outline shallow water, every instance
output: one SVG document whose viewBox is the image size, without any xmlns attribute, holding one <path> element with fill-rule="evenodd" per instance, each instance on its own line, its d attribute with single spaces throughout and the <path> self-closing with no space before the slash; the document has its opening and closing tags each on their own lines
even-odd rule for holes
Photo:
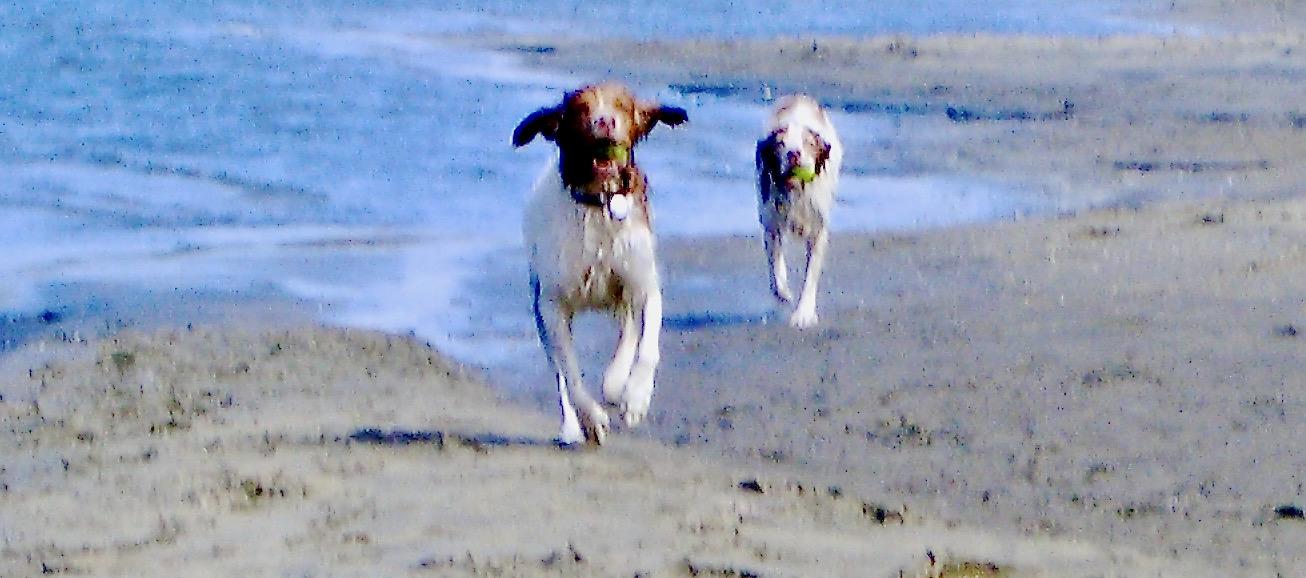
<svg viewBox="0 0 1306 578">
<path fill-rule="evenodd" d="M 417 333 L 475 363 L 502 356 L 493 326 L 501 322 L 504 334 L 520 335 L 518 315 L 495 317 L 471 287 L 482 270 L 504 259 L 518 259 L 520 207 L 536 174 L 553 153 L 542 143 L 515 152 L 506 141 L 517 120 L 583 80 L 526 69 L 508 54 L 471 52 L 440 41 L 441 33 L 594 32 L 630 37 L 741 36 L 957 31 L 1089 34 L 1153 28 L 1119 15 L 1118 4 L 1091 2 L 1048 3 L 1010 0 L 980 4 L 963 1 L 775 4 L 765 14 L 748 4 L 698 3 L 456 2 L 435 10 L 388 2 L 154 4 L 119 1 L 39 2 L 0 6 L 0 280 L 0 308 L 9 318 L 85 310 L 61 287 L 107 285 L 183 291 L 275 291 L 332 304 L 327 321 Z M 653 184 L 660 235 L 687 236 L 751 233 L 757 228 L 752 187 L 752 145 L 764 111 L 751 101 L 639 85 L 638 91 L 688 108 L 693 122 L 685 129 L 657 131 L 641 152 Z M 940 226 L 1062 208 L 999 186 L 956 178 L 907 178 L 861 172 L 854 166 L 845 181 L 835 226 L 844 231 Z M 839 114 L 836 119 L 849 149 L 873 145 L 886 120 L 870 115 Z"/>
</svg>

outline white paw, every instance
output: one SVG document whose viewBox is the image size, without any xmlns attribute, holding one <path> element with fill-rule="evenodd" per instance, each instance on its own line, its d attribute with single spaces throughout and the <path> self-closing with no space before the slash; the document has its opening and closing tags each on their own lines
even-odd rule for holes
<svg viewBox="0 0 1306 578">
<path fill-rule="evenodd" d="M 580 423 L 585 441 L 591 445 L 602 445 L 610 428 L 610 420 L 603 408 L 597 404 L 580 407 Z"/>
<path fill-rule="evenodd" d="M 789 324 L 793 327 L 799 329 L 808 329 L 817 325 L 818 321 L 818 317 L 815 312 L 814 307 L 800 307 L 794 311 L 789 320 Z"/>
<path fill-rule="evenodd" d="M 558 443 L 565 445 L 571 445 L 580 443 L 584 439 L 584 435 L 578 421 L 573 420 L 564 423 L 557 439 Z"/>
<path fill-rule="evenodd" d="M 622 403 L 627 381 L 629 380 L 629 372 L 623 375 L 609 370 L 604 377 L 602 388 L 604 402 L 612 406 L 618 406 Z"/>
<path fill-rule="evenodd" d="M 622 416 L 626 427 L 633 427 L 637 425 L 646 417 L 651 405 L 651 399 L 653 391 L 654 369 L 652 365 L 645 364 L 636 366 L 627 384 L 622 411 Z"/>
<path fill-rule="evenodd" d="M 624 422 L 627 427 L 634 427 L 640 424 L 647 414 L 651 404 L 651 395 L 641 395 L 636 399 L 632 399 L 627 401 L 623 410 L 622 414 Z"/>
</svg>

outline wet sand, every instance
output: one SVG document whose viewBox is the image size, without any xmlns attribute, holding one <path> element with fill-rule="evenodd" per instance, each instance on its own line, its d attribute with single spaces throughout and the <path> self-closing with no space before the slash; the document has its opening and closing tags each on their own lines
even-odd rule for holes
<svg viewBox="0 0 1306 578">
<path fill-rule="evenodd" d="M 472 375 L 413 340 L 374 333 L 299 327 L 283 330 L 202 329 L 122 334 L 98 344 L 79 343 L 48 351 L 25 372 L 7 371 L 0 499 L 0 570 L 10 575 L 196 576 L 263 575 L 614 576 L 859 575 L 865 568 L 902 569 L 914 575 L 929 568 L 925 552 L 935 552 L 938 568 L 1001 568 L 1004 573 L 954 575 L 1043 575 L 1059 567 L 1089 574 L 1124 563 L 1132 567 L 1171 567 L 1137 552 L 1111 552 L 1058 537 L 1027 538 L 951 527 L 896 505 L 871 502 L 818 478 L 792 477 L 763 464 L 722 467 L 709 455 L 619 436 L 600 451 L 557 448 L 547 436 L 554 426 L 550 418 L 499 401 Z"/>
<path fill-rule="evenodd" d="M 88 343 L 35 342 L 5 357 L 0 382 L 0 574 L 192 575 L 923 576 L 931 572 L 947 576 L 1294 576 L 1306 562 L 1303 360 L 1306 222 L 1303 108 L 1306 50 L 1295 22 L 1223 37 L 1069 39 L 950 37 L 723 43 L 568 43 L 528 38 L 465 40 L 513 50 L 543 66 L 598 76 L 590 61 L 625 62 L 631 79 L 755 97 L 806 90 L 835 106 L 888 113 L 896 127 L 879 148 L 850 154 L 848 170 L 892 174 L 968 175 L 1113 206 L 1075 214 L 909 234 L 840 235 L 834 239 L 817 330 L 797 333 L 766 312 L 764 262 L 757 238 L 685 239 L 662 244 L 669 322 L 651 423 L 596 452 L 557 449 L 542 365 L 515 378 L 542 384 L 540 394 L 504 392 L 411 339 L 306 326 L 261 330 L 240 321 L 210 328 L 132 332 Z M 1220 23 L 1218 2 L 1183 4 L 1183 22 Z"/>
<path fill-rule="evenodd" d="M 1217 575 L 1294 575 L 1306 533 L 1299 519 L 1306 455 L 1298 449 L 1304 404 L 1299 334 L 1305 285 L 1300 268 L 1306 133 L 1300 101 L 1306 69 L 1300 17 L 1287 8 L 1276 21 L 1255 16 L 1277 8 L 1258 4 L 1226 23 L 1218 3 L 1183 3 L 1172 12 L 1178 22 L 1227 27 L 1222 36 L 1069 38 L 958 36 L 639 44 L 502 39 L 500 47 L 547 45 L 526 58 L 582 77 L 616 74 L 593 62 L 627 61 L 632 81 L 665 83 L 689 96 L 706 93 L 760 101 L 791 91 L 808 91 L 836 109 L 882 113 L 895 121 L 879 148 L 850 152 L 848 167 L 869 173 L 971 175 L 1103 207 L 1049 218 L 915 234 L 847 235 L 836 238 L 819 331 L 796 334 L 755 308 L 766 292 L 764 259 L 757 238 L 665 243 L 670 318 L 690 321 L 669 336 L 653 431 L 662 440 L 823 474 L 861 492 L 904 503 L 951 523 L 1129 546 L 1208 566 Z M 724 301 L 709 279 L 731 288 Z"/>
</svg>

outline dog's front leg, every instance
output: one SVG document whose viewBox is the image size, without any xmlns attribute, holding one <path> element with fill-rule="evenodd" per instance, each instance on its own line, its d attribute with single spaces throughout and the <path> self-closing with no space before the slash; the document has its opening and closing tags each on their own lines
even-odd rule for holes
<svg viewBox="0 0 1306 578">
<path fill-rule="evenodd" d="M 609 428 L 609 419 L 606 413 L 584 387 L 574 348 L 571 327 L 572 315 L 557 303 L 552 301 L 541 302 L 536 298 L 536 315 L 542 342 L 556 374 L 563 422 L 560 440 L 564 443 L 575 443 L 582 435 L 590 444 L 602 445 Z"/>
<path fill-rule="evenodd" d="M 783 251 L 783 231 L 768 226 L 764 234 L 764 241 L 770 272 L 771 289 L 774 296 L 782 303 L 786 304 L 792 302 L 793 298 L 788 285 L 787 268 Z"/>
<path fill-rule="evenodd" d="M 587 442 L 594 445 L 601 445 L 604 441 L 609 428 L 609 419 L 604 409 L 590 394 L 584 386 L 572 338 L 571 315 L 562 313 L 554 306 L 552 320 L 546 315 L 555 347 L 555 356 L 560 360 L 562 369 L 565 373 L 567 389 L 575 403 L 582 431 Z"/>
<path fill-rule="evenodd" d="M 562 418 L 562 423 L 558 440 L 562 444 L 567 445 L 579 443 L 585 438 L 568 391 L 568 386 L 564 374 L 555 368 L 555 372 Z"/>
<path fill-rule="evenodd" d="M 620 327 L 617 347 L 612 360 L 605 372 L 602 386 L 604 399 L 607 404 L 620 405 L 624 399 L 624 392 L 632 371 L 640 339 L 639 324 L 633 307 L 622 307 L 616 316 Z"/>
<path fill-rule="evenodd" d="M 655 278 L 647 290 L 641 313 L 641 329 L 638 346 L 638 355 L 624 394 L 625 402 L 623 417 L 627 426 L 633 427 L 642 421 L 648 413 L 654 388 L 655 369 L 660 359 L 660 331 L 662 323 L 662 298 L 659 284 Z"/>
<path fill-rule="evenodd" d="M 579 443 L 584 437 L 575 409 L 572 403 L 564 368 L 559 357 L 559 353 L 554 344 L 555 335 L 550 328 L 552 324 L 547 320 L 542 305 L 556 311 L 556 304 L 550 302 L 546 304 L 541 302 L 541 290 L 539 278 L 532 272 L 530 283 L 532 294 L 532 306 L 540 341 L 550 368 L 554 371 L 558 392 L 561 417 L 562 422 L 558 441 L 563 444 Z"/>
<path fill-rule="evenodd" d="M 815 304 L 825 252 L 828 245 L 828 233 L 826 227 L 820 227 L 807 241 L 807 262 L 804 285 L 798 304 L 790 319 L 790 325 L 800 329 L 810 328 L 817 324 L 818 318 L 815 309 Z"/>
</svg>

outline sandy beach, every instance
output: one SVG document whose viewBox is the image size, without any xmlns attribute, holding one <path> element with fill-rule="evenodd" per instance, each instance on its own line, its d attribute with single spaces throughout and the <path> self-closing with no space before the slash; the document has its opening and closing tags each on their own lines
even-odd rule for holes
<svg viewBox="0 0 1306 578">
<path fill-rule="evenodd" d="M 1189 2 L 1157 13 L 1178 26 L 1229 27 L 1226 35 L 1081 38 L 958 36 L 635 42 L 470 36 L 458 41 L 505 51 L 538 66 L 586 77 L 609 76 L 765 102 L 767 96 L 803 90 L 842 110 L 885 114 L 893 128 L 873 150 L 850 151 L 845 169 L 861 174 L 974 176 L 1097 209 L 915 233 L 839 235 L 833 241 L 816 330 L 798 333 L 756 307 L 768 297 L 759 238 L 670 239 L 661 246 L 668 324 L 651 422 L 597 450 L 558 447 L 544 362 L 513 370 L 465 368 L 411 337 L 321 327 L 292 312 L 268 316 L 268 308 L 187 317 L 185 306 L 144 328 L 92 339 L 53 333 L 30 318 L 22 347 L 0 359 L 0 575 L 134 576 L 873 576 L 878 577 L 1305 576 L 1306 390 L 1300 368 L 1306 360 L 1306 106 L 1306 38 L 1299 9 L 1257 2 L 1227 21 L 1220 2 Z M 539 382 L 539 391 L 507 391 L 495 381 Z M 488 285 L 522 288 L 506 271 Z M 593 358 L 607 343 L 593 336 L 584 345 Z"/>
<path fill-rule="evenodd" d="M 5 576 L 50 574 L 160 576 L 296 575 L 613 576 L 857 575 L 865 568 L 925 569 L 925 551 L 936 552 L 940 566 L 1014 564 L 1042 574 L 1060 567 L 1091 574 L 1120 562 L 1132 567 L 1171 567 L 1132 550 L 1111 552 L 1063 538 L 979 533 L 918 515 L 899 504 L 872 503 L 818 477 L 795 477 L 764 464 L 723 467 L 707 454 L 621 437 L 599 451 L 561 449 L 551 443 L 552 418 L 497 402 L 486 387 L 418 342 L 381 334 L 302 328 L 271 331 L 205 330 L 120 335 L 103 343 L 48 352 L 28 379 L 7 379 L 30 387 L 37 403 L 6 406 L 6 448 L 3 492 Z"/>
</svg>

